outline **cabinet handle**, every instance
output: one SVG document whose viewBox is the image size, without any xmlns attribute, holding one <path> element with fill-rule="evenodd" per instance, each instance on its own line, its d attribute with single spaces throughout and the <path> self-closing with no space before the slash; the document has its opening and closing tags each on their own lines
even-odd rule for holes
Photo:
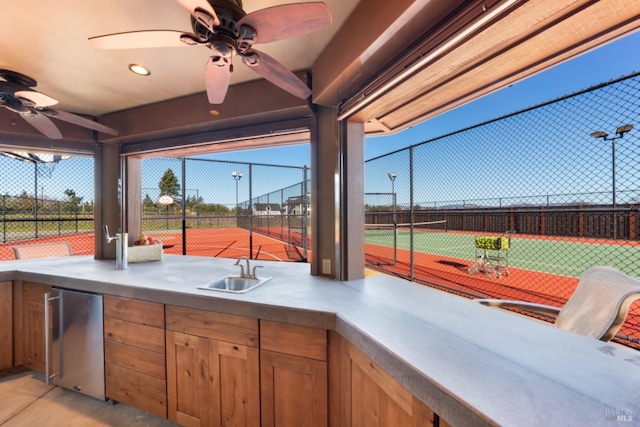
<svg viewBox="0 0 640 427">
<path fill-rule="evenodd" d="M 60 298 L 60 296 L 53 297 L 49 298 L 49 293 L 44 293 L 44 317 L 45 329 L 44 333 L 45 345 L 45 381 L 47 385 L 51 385 L 51 378 L 59 374 L 59 372 L 50 376 L 50 335 L 49 331 L 50 325 L 49 319 L 50 315 L 49 302 Z"/>
</svg>

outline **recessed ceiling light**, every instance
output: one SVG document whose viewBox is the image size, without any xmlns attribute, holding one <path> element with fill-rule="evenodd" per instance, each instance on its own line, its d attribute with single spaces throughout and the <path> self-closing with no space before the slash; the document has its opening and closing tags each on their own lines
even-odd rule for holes
<svg viewBox="0 0 640 427">
<path fill-rule="evenodd" d="M 133 73 L 143 76 L 148 76 L 151 74 L 150 70 L 143 66 L 138 64 L 129 64 L 128 67 Z"/>
<path fill-rule="evenodd" d="M 220 114 L 221 113 L 217 110 L 214 109 L 210 110 L 209 109 L 209 114 L 213 116 L 219 116 Z"/>
</svg>

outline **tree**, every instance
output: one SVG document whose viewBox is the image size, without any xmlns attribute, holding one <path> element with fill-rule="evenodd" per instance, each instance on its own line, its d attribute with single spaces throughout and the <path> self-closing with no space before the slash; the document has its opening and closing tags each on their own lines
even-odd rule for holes
<svg viewBox="0 0 640 427">
<path fill-rule="evenodd" d="M 173 198 L 175 203 L 180 203 L 180 185 L 177 178 L 170 167 L 164 174 L 161 179 L 159 183 L 160 195 L 171 195 Z"/>
<path fill-rule="evenodd" d="M 203 196 L 187 196 L 186 201 L 186 205 L 187 209 L 194 211 L 201 210 L 198 208 L 200 208 L 204 205 L 204 201 L 202 197 Z"/>
<path fill-rule="evenodd" d="M 68 199 L 68 203 L 74 207 L 76 207 L 76 208 L 82 203 L 83 197 L 79 197 L 74 190 L 70 189 L 66 189 L 64 192 Z"/>
<path fill-rule="evenodd" d="M 150 198 L 149 194 L 146 194 L 145 197 L 142 202 L 144 211 L 149 211 L 153 210 L 157 208 L 156 203 Z"/>
</svg>

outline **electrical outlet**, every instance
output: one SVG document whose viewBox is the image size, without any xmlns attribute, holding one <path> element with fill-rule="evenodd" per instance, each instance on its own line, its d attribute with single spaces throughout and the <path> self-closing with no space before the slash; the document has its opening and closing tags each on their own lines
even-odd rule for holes
<svg viewBox="0 0 640 427">
<path fill-rule="evenodd" d="M 331 260 L 329 259 L 323 259 L 322 262 L 322 274 L 326 275 L 330 275 L 331 273 Z"/>
</svg>

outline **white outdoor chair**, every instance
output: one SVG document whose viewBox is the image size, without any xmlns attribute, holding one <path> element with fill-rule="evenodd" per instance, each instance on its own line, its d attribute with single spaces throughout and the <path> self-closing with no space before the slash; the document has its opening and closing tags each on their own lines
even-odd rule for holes
<svg viewBox="0 0 640 427">
<path fill-rule="evenodd" d="M 625 321 L 631 304 L 640 298 L 640 280 L 631 277 L 609 266 L 596 266 L 588 269 L 582 274 L 577 287 L 573 294 L 562 308 L 532 303 L 494 299 L 476 299 L 475 301 L 484 305 L 503 308 L 513 308 L 538 313 L 555 315 L 554 327 L 601 340 L 606 342 L 612 339 Z"/>
<path fill-rule="evenodd" d="M 52 257 L 71 256 L 73 255 L 71 247 L 68 242 L 51 242 L 49 243 L 35 244 L 15 246 L 10 247 L 14 251 L 15 259 L 26 259 L 45 258 Z"/>
</svg>

